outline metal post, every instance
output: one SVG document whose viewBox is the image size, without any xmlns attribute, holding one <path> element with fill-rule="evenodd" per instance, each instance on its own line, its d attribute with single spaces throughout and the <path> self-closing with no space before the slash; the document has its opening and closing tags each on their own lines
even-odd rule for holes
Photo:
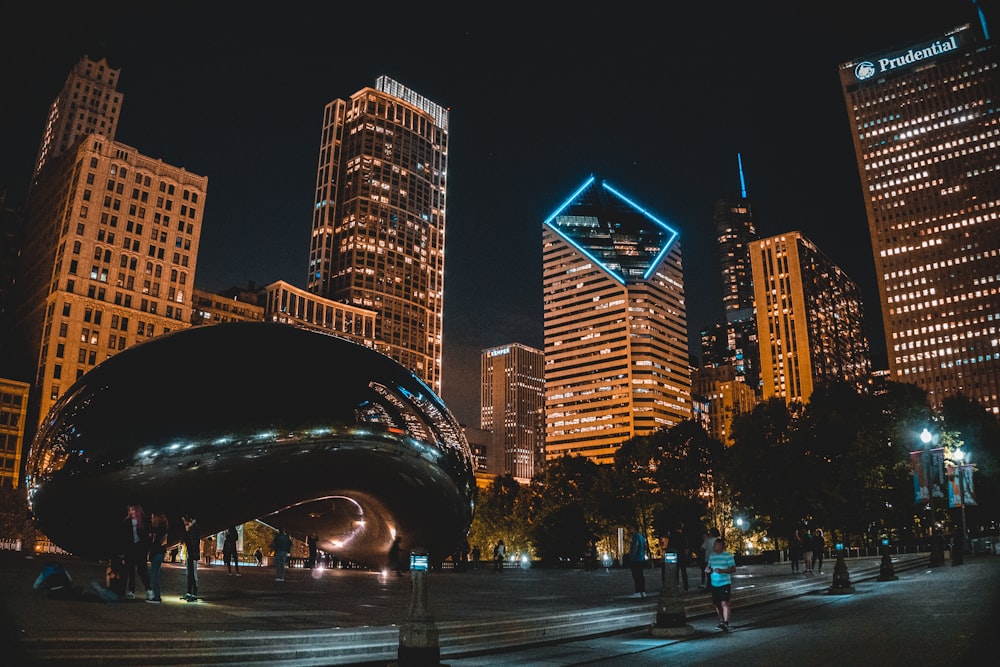
<svg viewBox="0 0 1000 667">
<path fill-rule="evenodd" d="M 656 622 L 650 628 L 651 635 L 655 637 L 671 637 L 688 636 L 694 633 L 694 627 L 686 623 L 686 612 L 683 602 L 678 594 L 676 581 L 678 561 L 677 553 L 669 551 L 664 554 L 661 588 L 657 604 Z"/>
<path fill-rule="evenodd" d="M 397 665 L 401 667 L 437 667 L 440 663 L 439 634 L 434 621 L 427 608 L 427 587 L 426 582 L 428 567 L 428 553 L 422 550 L 413 550 L 410 556 L 410 570 L 412 586 L 411 600 L 407 620 L 400 627 Z"/>
</svg>

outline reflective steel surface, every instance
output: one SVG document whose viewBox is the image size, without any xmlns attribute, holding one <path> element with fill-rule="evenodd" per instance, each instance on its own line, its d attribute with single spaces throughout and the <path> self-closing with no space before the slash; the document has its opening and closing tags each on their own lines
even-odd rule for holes
<svg viewBox="0 0 1000 667">
<path fill-rule="evenodd" d="M 257 518 L 300 539 L 316 531 L 320 548 L 341 558 L 382 566 L 394 533 L 401 535 L 405 548 L 426 547 L 434 558 L 445 558 L 463 540 L 471 521 L 475 483 L 471 454 L 459 423 L 426 385 L 394 360 L 348 340 L 276 323 L 233 323 L 182 330 L 134 346 L 101 363 L 69 388 L 48 414 L 30 450 L 27 480 L 30 504 L 39 529 L 62 548 L 86 558 L 105 558 L 116 549 L 127 504 L 140 503 L 148 513 L 163 510 L 171 521 L 171 539 L 180 539 L 181 514 L 192 513 L 205 535 Z"/>
</svg>

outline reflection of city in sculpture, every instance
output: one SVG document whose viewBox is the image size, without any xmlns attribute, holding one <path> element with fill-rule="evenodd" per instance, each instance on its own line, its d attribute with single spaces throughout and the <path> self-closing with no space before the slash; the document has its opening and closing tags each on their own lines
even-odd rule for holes
<svg viewBox="0 0 1000 667">
<path fill-rule="evenodd" d="M 58 545 L 83 557 L 106 558 L 127 503 L 140 503 L 149 511 L 165 511 L 173 528 L 183 512 L 195 513 L 205 535 L 256 518 L 302 538 L 316 532 L 320 548 L 348 560 L 379 564 L 397 532 L 407 545 L 426 547 L 434 557 L 443 558 L 462 542 L 470 524 L 475 483 L 470 450 L 459 425 L 438 397 L 411 373 L 385 356 L 344 339 L 276 324 L 240 323 L 182 330 L 130 348 L 100 364 L 69 388 L 44 421 L 33 444 L 28 466 L 29 500 L 39 528 Z"/>
</svg>

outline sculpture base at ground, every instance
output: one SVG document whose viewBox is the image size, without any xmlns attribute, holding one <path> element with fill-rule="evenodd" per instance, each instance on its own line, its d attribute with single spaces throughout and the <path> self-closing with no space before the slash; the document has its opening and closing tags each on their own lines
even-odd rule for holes
<svg viewBox="0 0 1000 667">
<path fill-rule="evenodd" d="M 834 569 L 833 579 L 831 587 L 827 591 L 828 594 L 847 594 L 855 592 L 854 588 L 851 584 L 848 569 L 844 558 L 842 549 L 837 549 L 837 560 Z"/>
<path fill-rule="evenodd" d="M 658 598 L 656 620 L 650 628 L 650 635 L 657 638 L 668 638 L 688 636 L 694 634 L 695 630 L 686 620 L 686 613 L 683 601 L 678 591 L 675 579 L 677 564 L 665 562 L 663 569 L 661 590 Z"/>
</svg>

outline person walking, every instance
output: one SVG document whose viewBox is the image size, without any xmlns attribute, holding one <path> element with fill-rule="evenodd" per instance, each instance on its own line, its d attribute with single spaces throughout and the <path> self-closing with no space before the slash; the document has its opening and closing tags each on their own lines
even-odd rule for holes
<svg viewBox="0 0 1000 667">
<path fill-rule="evenodd" d="M 709 555 L 713 552 L 715 540 L 720 536 L 719 530 L 714 527 L 710 527 L 705 535 L 700 548 L 702 569 L 699 588 L 705 588 L 706 584 L 710 585 L 709 577 L 706 571 L 707 560 Z"/>
<path fill-rule="evenodd" d="M 731 575 L 736 572 L 736 567 L 734 555 L 725 549 L 725 540 L 720 537 L 715 540 L 712 552 L 709 556 L 705 570 L 710 576 L 710 581 L 712 601 L 720 621 L 717 627 L 725 632 L 729 632 L 731 589 L 732 580 Z"/>
<path fill-rule="evenodd" d="M 684 530 L 684 522 L 678 521 L 673 531 L 669 534 L 667 546 L 667 550 L 676 553 L 677 559 L 675 577 L 675 585 L 679 585 L 683 580 L 683 589 L 686 593 L 689 589 L 688 573 L 687 570 L 690 552 L 690 547 L 688 538 Z"/>
<path fill-rule="evenodd" d="M 254 552 L 254 557 L 257 567 L 262 566 L 263 562 L 263 552 L 259 546 Z"/>
<path fill-rule="evenodd" d="M 805 574 L 809 575 L 813 574 L 813 562 L 814 546 L 812 534 L 810 530 L 807 528 L 803 531 L 802 538 L 802 555 L 804 571 Z"/>
<path fill-rule="evenodd" d="M 239 535 L 236 527 L 231 527 L 225 532 L 223 547 L 223 559 L 228 571 L 229 577 L 234 574 L 233 569 L 235 565 L 235 576 L 240 576 L 238 558 L 238 539 Z"/>
<path fill-rule="evenodd" d="M 494 572 L 502 572 L 504 566 L 504 562 L 506 554 L 506 548 L 503 539 L 500 539 L 495 546 L 493 551 L 494 563 Z"/>
<path fill-rule="evenodd" d="M 814 530 L 813 537 L 813 552 L 814 566 L 816 573 L 821 574 L 824 557 L 825 547 L 825 539 L 822 529 L 818 528 Z"/>
<path fill-rule="evenodd" d="M 195 518 L 189 514 L 181 516 L 184 529 L 183 540 L 186 556 L 187 592 L 182 598 L 189 602 L 198 602 L 198 578 L 197 574 L 198 564 L 201 557 L 201 540 L 200 529 Z"/>
<path fill-rule="evenodd" d="M 646 598 L 646 587 L 645 583 L 644 570 L 648 557 L 649 552 L 647 540 L 640 529 L 636 528 L 633 532 L 630 543 L 629 556 L 629 565 L 634 584 L 635 591 L 632 596 L 634 598 Z"/>
<path fill-rule="evenodd" d="M 474 570 L 479 570 L 480 566 L 481 556 L 481 551 L 479 546 L 475 545 L 472 549 L 471 555 L 472 557 L 472 566 Z"/>
<path fill-rule="evenodd" d="M 796 529 L 793 533 L 789 541 L 788 553 L 791 564 L 791 569 L 793 573 L 797 573 L 801 570 L 799 564 L 802 557 L 802 537 L 800 531 Z"/>
<path fill-rule="evenodd" d="M 166 556 L 169 527 L 169 523 L 165 514 L 161 512 L 154 512 L 151 516 L 151 535 L 149 553 L 150 566 L 149 573 L 152 595 L 147 598 L 146 602 L 158 604 L 162 602 L 162 588 L 161 569 Z"/>
<path fill-rule="evenodd" d="M 146 591 L 147 600 L 154 598 L 150 583 L 147 564 L 150 549 L 149 538 L 150 527 L 145 514 L 141 505 L 134 504 L 127 506 L 127 512 L 124 522 L 126 541 L 124 556 L 126 579 L 126 598 L 130 600 L 135 599 L 136 579 L 141 581 Z"/>
<path fill-rule="evenodd" d="M 272 546 L 275 556 L 276 576 L 275 581 L 285 581 L 285 572 L 287 560 L 291 551 L 292 545 L 291 538 L 283 527 L 274 538 L 272 542 Z"/>
</svg>

